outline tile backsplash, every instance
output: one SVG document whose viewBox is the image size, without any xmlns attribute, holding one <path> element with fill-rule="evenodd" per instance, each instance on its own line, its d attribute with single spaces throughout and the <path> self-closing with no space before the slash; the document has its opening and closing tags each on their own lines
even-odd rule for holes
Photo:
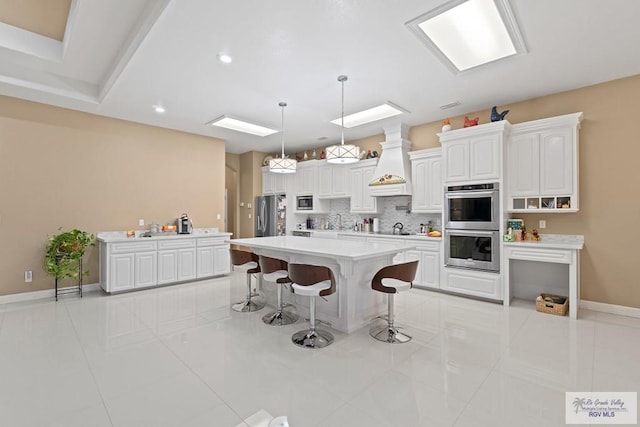
<svg viewBox="0 0 640 427">
<path fill-rule="evenodd" d="M 394 197 L 382 197 L 378 198 L 378 202 L 380 209 L 380 214 L 358 214 L 350 212 L 350 199 L 333 199 L 330 203 L 330 213 L 319 215 L 307 215 L 314 220 L 315 228 L 319 228 L 322 217 L 330 228 L 336 230 L 339 228 L 340 216 L 344 230 L 345 229 L 353 230 L 355 223 L 362 223 L 365 218 L 380 218 L 380 232 L 391 232 L 393 225 L 397 222 L 403 223 L 403 230 L 412 233 L 420 231 L 420 224 L 427 224 L 430 220 L 435 229 L 441 230 L 441 216 L 437 214 L 408 213 L 406 208 L 411 208 L 411 196 L 396 196 Z M 301 215 L 296 215 L 296 222 L 303 223 L 307 216 Z"/>
</svg>

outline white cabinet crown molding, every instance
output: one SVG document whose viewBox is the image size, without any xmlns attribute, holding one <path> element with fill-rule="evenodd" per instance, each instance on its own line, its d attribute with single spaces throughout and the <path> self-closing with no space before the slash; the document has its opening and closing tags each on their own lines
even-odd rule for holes
<svg viewBox="0 0 640 427">
<path fill-rule="evenodd" d="M 535 120 L 511 125 L 511 134 L 512 136 L 524 133 L 539 132 L 546 131 L 552 128 L 561 127 L 571 127 L 575 126 L 577 130 L 580 128 L 580 124 L 583 119 L 583 112 L 578 112 L 560 116 Z"/>
<path fill-rule="evenodd" d="M 440 143 L 452 140 L 457 140 L 467 138 L 473 138 L 489 134 L 496 134 L 502 132 L 504 136 L 508 135 L 512 126 L 506 119 L 501 121 L 493 122 L 444 132 L 437 133 Z"/>
</svg>

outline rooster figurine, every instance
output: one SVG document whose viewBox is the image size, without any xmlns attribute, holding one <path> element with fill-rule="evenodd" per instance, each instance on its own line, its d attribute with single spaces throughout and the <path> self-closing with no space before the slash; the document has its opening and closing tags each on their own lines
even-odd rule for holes
<svg viewBox="0 0 640 427">
<path fill-rule="evenodd" d="M 503 112 L 499 113 L 498 114 L 497 107 L 498 106 L 493 106 L 491 112 L 491 121 L 494 122 L 503 120 L 504 118 L 510 110 L 504 110 Z"/>
<path fill-rule="evenodd" d="M 468 116 L 465 116 L 464 119 L 464 125 L 463 127 L 465 128 L 478 125 L 479 121 L 479 117 L 477 117 L 473 119 L 469 119 Z"/>
</svg>

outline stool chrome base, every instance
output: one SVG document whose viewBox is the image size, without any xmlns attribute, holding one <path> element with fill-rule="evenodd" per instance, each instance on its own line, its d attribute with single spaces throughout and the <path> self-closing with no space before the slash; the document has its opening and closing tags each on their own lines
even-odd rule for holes
<svg viewBox="0 0 640 427">
<path fill-rule="evenodd" d="M 332 334 L 326 331 L 320 330 L 311 330 L 307 329 L 295 333 L 292 337 L 292 342 L 296 345 L 305 348 L 315 349 L 319 348 L 323 348 L 331 344 L 335 340 Z"/>
<path fill-rule="evenodd" d="M 233 311 L 240 312 L 253 312 L 258 311 L 264 308 L 264 304 L 260 304 L 255 302 L 251 300 L 246 300 L 235 304 L 231 307 Z"/>
<path fill-rule="evenodd" d="M 399 344 L 406 343 L 411 341 L 412 337 L 401 332 L 395 327 L 386 325 L 382 327 L 375 327 L 370 329 L 370 335 L 377 340 L 384 342 L 395 344 Z"/>
<path fill-rule="evenodd" d="M 280 326 L 287 325 L 295 323 L 298 319 L 297 315 L 280 310 L 278 310 L 262 317 L 262 321 L 266 324 L 272 326 Z"/>
</svg>

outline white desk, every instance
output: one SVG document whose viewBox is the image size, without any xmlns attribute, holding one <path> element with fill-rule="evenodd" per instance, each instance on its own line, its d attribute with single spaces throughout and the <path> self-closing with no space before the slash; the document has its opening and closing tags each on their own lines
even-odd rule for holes
<svg viewBox="0 0 640 427">
<path fill-rule="evenodd" d="M 537 262 L 545 262 L 567 264 L 569 269 L 569 281 L 568 285 L 569 297 L 569 314 L 572 319 L 576 319 L 580 297 L 579 264 L 579 251 L 584 247 L 584 237 L 580 235 L 542 235 L 540 241 L 520 241 L 503 243 L 503 266 L 502 271 L 504 279 L 504 305 L 509 305 L 513 292 L 513 284 L 510 279 L 510 260 L 519 260 Z"/>
<path fill-rule="evenodd" d="M 366 325 L 372 318 L 385 312 L 385 300 L 382 294 L 371 289 L 371 280 L 376 272 L 382 267 L 393 264 L 393 257 L 403 251 L 414 249 L 415 245 L 399 247 L 391 244 L 325 239 L 316 239 L 294 236 L 278 236 L 228 240 L 230 244 L 251 247 L 254 253 L 284 260 L 291 263 L 318 265 L 331 268 L 336 278 L 336 293 L 327 297 L 327 301 L 319 300 L 317 304 L 318 318 L 329 322 L 335 330 L 350 333 Z M 296 305 L 304 308 L 308 298 L 296 299 Z M 298 311 L 304 315 L 306 308 Z"/>
</svg>

